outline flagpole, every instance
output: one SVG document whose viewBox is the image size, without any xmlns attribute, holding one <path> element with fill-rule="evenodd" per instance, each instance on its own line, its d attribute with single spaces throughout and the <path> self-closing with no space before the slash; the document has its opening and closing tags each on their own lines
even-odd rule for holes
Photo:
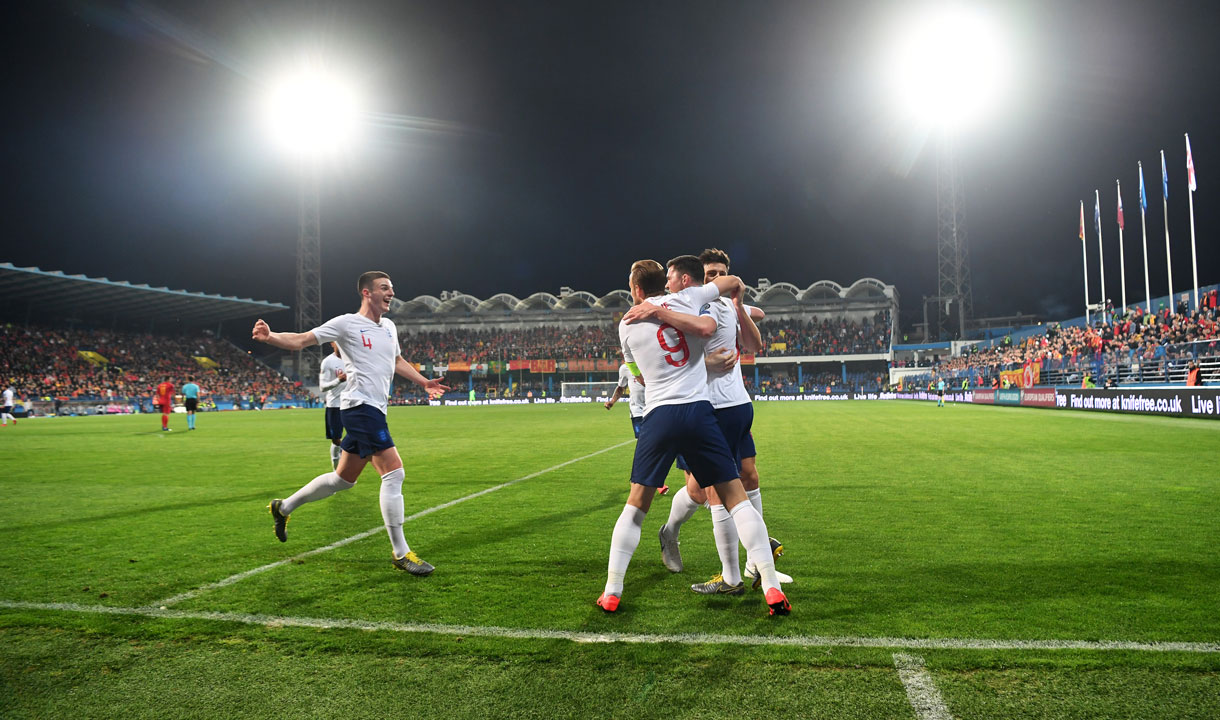
<svg viewBox="0 0 1220 720">
<path fill-rule="evenodd" d="M 1189 135 L 1185 133 L 1188 156 L 1188 193 L 1190 213 L 1190 221 L 1192 252 L 1192 270 L 1194 310 L 1198 311 L 1199 305 L 1196 246 L 1195 237 L 1195 226 L 1193 208 L 1193 195 L 1196 185 L 1194 174 L 1193 161 L 1190 152 Z"/>
<path fill-rule="evenodd" d="M 1086 328 L 1092 325 L 1089 314 L 1089 296 L 1088 283 L 1087 260 L 1087 245 L 1084 230 L 1084 218 L 1083 201 L 1080 201 L 1080 238 L 1082 246 L 1082 251 L 1084 282 Z"/>
<path fill-rule="evenodd" d="M 1144 187 L 1142 171 L 1142 162 L 1139 163 L 1141 198 L 1141 223 L 1144 267 L 1146 306 L 1147 313 L 1151 314 L 1151 302 L 1149 276 L 1147 243 L 1146 228 L 1146 197 Z"/>
<path fill-rule="evenodd" d="M 1118 201 L 1118 211 L 1120 220 L 1119 224 L 1120 260 L 1120 280 L 1122 304 L 1122 315 L 1126 314 L 1127 301 L 1125 285 L 1125 256 L 1123 240 L 1123 233 L 1125 222 L 1121 220 L 1122 207 L 1121 194 L 1121 184 L 1117 178 L 1116 182 Z"/>
<path fill-rule="evenodd" d="M 1104 323 L 1109 324 L 1109 319 L 1107 309 L 1108 300 L 1106 294 L 1104 276 L 1104 248 L 1102 240 L 1102 234 L 1100 214 L 1100 201 L 1099 190 L 1095 190 L 1095 218 L 1098 232 L 1099 250 L 1099 262 L 1101 290 L 1101 305 L 1103 320 Z"/>
<path fill-rule="evenodd" d="M 1164 229 L 1166 242 L 1169 309 L 1170 314 L 1175 314 L 1175 306 L 1172 282 L 1172 266 L 1170 248 L 1170 239 L 1167 218 L 1167 192 L 1163 192 L 1163 207 Z M 1162 149 L 1161 157 L 1163 172 L 1163 181 L 1165 164 L 1164 157 L 1164 152 Z"/>
</svg>

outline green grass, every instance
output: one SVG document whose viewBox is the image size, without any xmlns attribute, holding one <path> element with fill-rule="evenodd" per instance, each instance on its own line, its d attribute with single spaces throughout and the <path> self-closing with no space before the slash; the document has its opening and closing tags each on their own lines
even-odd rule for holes
<svg viewBox="0 0 1220 720">
<path fill-rule="evenodd" d="M 626 498 L 631 443 L 406 523 L 411 547 L 439 569 L 428 579 L 393 571 L 384 532 L 208 591 L 172 606 L 185 613 L 263 614 L 267 623 L 0 608 L 0 717 L 437 717 L 915 717 L 892 664 L 895 649 L 663 643 L 607 643 L 285 626 L 274 618 L 312 618 L 593 633 L 945 638 L 1220 642 L 1220 564 L 1216 560 L 1220 423 L 1009 408 L 847 402 L 760 404 L 755 423 L 767 524 L 788 550 L 779 567 L 797 580 L 786 588 L 795 610 L 788 618 L 769 618 L 757 592 L 742 598 L 704 598 L 686 589 L 719 569 L 707 514 L 701 512 L 682 530 L 686 572 L 674 577 L 661 566 L 655 538 L 670 501 L 658 497 L 628 574 L 622 610 L 609 616 L 592 606 L 603 585 L 611 529 Z M 159 433 L 159 416 L 31 420 L 0 431 L 6 473 L 0 480 L 0 601 L 137 608 L 380 526 L 377 477 L 370 469 L 354 489 L 294 512 L 287 545 L 275 542 L 265 506 L 329 467 L 320 411 L 203 414 L 194 433 L 175 415 L 173 433 Z M 957 650 L 918 650 L 955 717 L 1220 717 L 1220 654 L 1084 650 Z M 389 424 L 406 462 L 407 515 L 628 441 L 627 413 L 586 406 L 393 409 Z"/>
</svg>

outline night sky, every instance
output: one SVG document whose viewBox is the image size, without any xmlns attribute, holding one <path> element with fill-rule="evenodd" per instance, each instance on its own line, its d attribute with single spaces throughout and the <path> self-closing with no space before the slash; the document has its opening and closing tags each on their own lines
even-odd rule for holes
<svg viewBox="0 0 1220 720">
<path fill-rule="evenodd" d="M 921 297 L 936 292 L 935 146 L 894 111 L 883 58 L 913 3 L 731 2 L 550 3 L 221 1 L 181 3 L 49 0 L 6 8 L 4 145 L 6 230 L 0 262 L 293 304 L 298 188 L 295 162 L 272 149 L 254 109 L 272 70 L 305 50 L 337 58 L 356 71 L 372 112 L 361 145 L 325 168 L 322 190 L 324 310 L 327 315 L 355 310 L 354 278 L 367 268 L 389 271 L 402 298 L 457 289 L 482 298 L 504 291 L 520 297 L 566 285 L 600 295 L 622 286 L 631 261 L 724 247 L 748 284 L 762 277 L 804 286 L 825 278 L 845 285 L 868 276 L 898 286 L 905 326 L 918 318 Z M 1144 298 L 1136 162 L 1144 162 L 1152 293 L 1167 290 L 1158 151 L 1166 150 L 1175 290 L 1190 284 L 1190 240 L 1183 133 L 1189 131 L 1200 184 L 1195 206 L 1201 284 L 1220 282 L 1215 193 L 1220 193 L 1220 102 L 1215 91 L 1220 3 L 1118 2 L 997 2 L 986 7 L 1010 45 L 1017 74 L 992 115 L 960 137 L 976 316 L 1036 313 L 1055 319 L 1083 314 L 1077 203 L 1085 199 L 1094 300 L 1099 295 L 1092 197 L 1101 189 L 1109 296 L 1120 298 L 1114 179 L 1123 180 L 1129 301 Z"/>
</svg>

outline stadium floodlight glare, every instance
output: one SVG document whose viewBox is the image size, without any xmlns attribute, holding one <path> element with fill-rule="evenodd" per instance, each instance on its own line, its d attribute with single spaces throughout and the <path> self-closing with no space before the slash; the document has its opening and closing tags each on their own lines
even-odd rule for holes
<svg viewBox="0 0 1220 720">
<path fill-rule="evenodd" d="M 1009 73 L 1008 55 L 1002 37 L 979 11 L 958 7 L 924 12 L 903 25 L 893 46 L 894 54 L 892 60 L 894 91 L 903 111 L 913 117 L 920 124 L 954 130 L 978 120 L 997 98 L 1006 92 Z"/>
<path fill-rule="evenodd" d="M 265 104 L 265 119 L 275 143 L 290 152 L 306 155 L 320 156 L 334 153 L 350 147 L 355 139 L 359 125 L 360 107 L 359 95 L 354 84 L 337 73 L 310 62 L 284 75 L 271 85 Z"/>
</svg>

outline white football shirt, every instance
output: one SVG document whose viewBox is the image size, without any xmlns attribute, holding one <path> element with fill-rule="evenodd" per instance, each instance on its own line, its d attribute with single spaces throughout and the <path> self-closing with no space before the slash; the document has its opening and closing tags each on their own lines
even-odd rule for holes
<svg viewBox="0 0 1220 720">
<path fill-rule="evenodd" d="M 618 386 L 629 391 L 629 408 L 631 417 L 642 417 L 645 412 L 645 385 L 636 381 L 626 364 L 621 364 L 619 370 L 619 377 Z"/>
<path fill-rule="evenodd" d="M 635 362 L 647 384 L 645 415 L 661 405 L 682 404 L 708 400 L 707 375 L 703 361 L 705 340 L 696 336 L 687 336 L 670 325 L 651 320 L 630 324 L 620 321 L 619 334 L 625 363 Z M 684 289 L 677 293 L 647 298 L 645 302 L 663 306 L 674 311 L 694 315 L 711 313 L 710 304 L 719 297 L 719 289 L 713 284 Z"/>
<path fill-rule="evenodd" d="M 709 395 L 714 408 L 719 409 L 731 407 L 751 402 L 751 398 L 745 388 L 738 358 L 731 370 L 724 373 L 708 372 Z M 710 353 L 723 348 L 738 350 L 738 332 L 739 324 L 735 307 L 733 301 L 726 297 L 712 303 L 713 316 L 717 319 L 717 327 L 712 337 L 707 340 L 706 352 Z"/>
<path fill-rule="evenodd" d="M 329 389 L 323 390 L 324 406 L 334 408 L 340 407 L 341 393 L 347 381 L 338 379 L 338 373 L 346 372 L 344 360 L 332 353 L 321 362 L 319 379 L 320 387 L 325 388 L 329 385 Z"/>
<path fill-rule="evenodd" d="M 11 387 L 7 388 L 3 391 L 3 403 L 2 403 L 4 407 L 9 407 L 14 405 L 14 392 Z"/>
<path fill-rule="evenodd" d="M 340 396 L 340 408 L 349 409 L 364 404 L 386 411 L 397 358 L 401 355 L 396 326 L 383 316 L 378 324 L 356 312 L 335 317 L 312 331 L 320 343 L 336 341 L 344 357 L 347 380 Z"/>
</svg>

